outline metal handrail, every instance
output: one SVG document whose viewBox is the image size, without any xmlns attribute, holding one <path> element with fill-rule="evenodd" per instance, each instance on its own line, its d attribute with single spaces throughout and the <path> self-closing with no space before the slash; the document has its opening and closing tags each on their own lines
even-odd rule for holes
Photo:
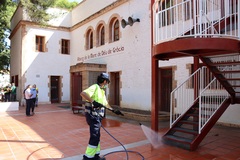
<svg viewBox="0 0 240 160">
<path fill-rule="evenodd" d="M 229 94 L 219 82 L 215 77 L 200 93 L 199 98 L 199 134 L 200 134 L 202 129 L 212 117 L 219 108 L 227 98 L 229 98 L 230 95 Z"/>
<path fill-rule="evenodd" d="M 240 0 L 226 0 L 222 1 L 216 0 L 182 0 L 173 2 L 166 5 L 166 1 L 159 0 L 154 3 L 153 10 L 154 16 L 153 21 L 154 19 L 154 43 L 157 44 L 166 41 L 178 38 L 187 37 L 224 37 L 235 38 L 240 39 L 240 33 L 239 29 L 240 16 L 236 16 L 240 14 Z M 214 25 L 221 22 L 221 21 L 225 21 L 225 23 L 222 23 L 220 28 L 220 24 L 217 28 Z M 228 25 L 227 20 L 231 21 Z M 212 31 L 208 32 L 210 28 Z"/>
<path fill-rule="evenodd" d="M 202 85 L 201 81 L 196 81 L 197 79 L 201 79 L 200 77 L 203 68 L 205 69 L 207 68 L 205 67 L 202 68 L 200 68 L 197 70 L 183 82 L 176 88 L 171 92 L 170 105 L 170 127 L 188 110 L 197 99 L 194 99 L 194 94 L 197 94 L 195 93 L 194 92 L 194 87 L 192 86 L 197 86 L 200 90 L 202 89 Z"/>
<path fill-rule="evenodd" d="M 175 122 L 176 123 L 181 116 L 185 114 L 194 103 L 199 100 L 199 132 L 200 134 L 202 129 L 209 120 L 214 114 L 224 101 L 230 96 L 229 94 L 220 83 L 213 75 L 214 74 L 210 73 L 209 72 L 208 79 L 203 75 L 206 75 L 208 69 L 204 66 L 204 67 L 200 68 L 197 70 L 182 83 L 176 88 L 171 92 L 170 113 L 170 127 L 171 129 Z M 209 78 L 212 81 L 208 82 Z M 194 93 L 194 91 L 196 91 L 199 93 Z"/>
</svg>

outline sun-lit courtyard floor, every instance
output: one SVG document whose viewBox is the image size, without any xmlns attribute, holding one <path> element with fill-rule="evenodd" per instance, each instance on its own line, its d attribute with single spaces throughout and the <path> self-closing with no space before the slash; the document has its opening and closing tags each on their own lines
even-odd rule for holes
<svg viewBox="0 0 240 160">
<path fill-rule="evenodd" d="M 41 105 L 37 107 L 34 116 L 28 117 L 25 114 L 25 107 L 20 107 L 19 111 L 3 112 L 0 113 L 0 160 L 49 160 L 53 159 L 74 160 L 81 160 L 87 146 L 89 137 L 89 129 L 85 121 L 83 113 L 75 114 L 67 107 L 67 104 L 52 104 L 50 105 Z M 153 149 L 143 132 L 138 122 L 128 120 L 124 120 L 110 116 L 108 116 L 103 122 L 103 126 L 119 141 L 124 145 L 127 150 L 139 152 L 141 155 L 134 153 L 128 153 L 128 160 L 141 160 L 143 155 L 145 160 L 229 160 L 240 160 L 240 129 L 220 126 L 216 126 L 210 131 L 197 150 L 192 152 L 171 146 L 166 145 L 160 142 L 160 147 L 157 149 Z M 101 154 L 106 156 L 106 160 L 126 160 L 127 156 L 126 153 L 117 153 L 106 155 L 108 152 L 123 150 L 120 144 L 110 136 L 101 128 L 101 146 L 102 150 Z M 159 122 L 160 129 L 159 134 L 160 137 L 168 130 L 168 122 Z M 149 123 L 143 122 L 144 125 L 149 126 Z"/>
</svg>

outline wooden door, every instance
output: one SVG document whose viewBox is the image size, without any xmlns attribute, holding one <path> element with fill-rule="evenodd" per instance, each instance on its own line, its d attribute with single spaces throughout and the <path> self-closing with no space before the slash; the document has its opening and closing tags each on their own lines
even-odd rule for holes
<svg viewBox="0 0 240 160">
<path fill-rule="evenodd" d="M 158 109 L 159 107 L 159 111 L 168 112 L 170 112 L 170 94 L 172 90 L 172 68 L 161 68 L 163 69 L 159 69 L 159 87 L 161 87 L 157 90 L 160 92 L 159 95 L 160 97 L 157 99 L 161 102 L 157 103 L 159 104 Z"/>
<path fill-rule="evenodd" d="M 71 90 L 72 96 L 72 106 L 76 106 L 81 105 L 82 97 L 81 98 L 80 94 L 82 91 L 82 75 L 81 77 L 80 73 L 76 72 L 78 73 L 72 73 L 72 86 Z"/>
<path fill-rule="evenodd" d="M 59 97 L 60 93 L 60 88 L 59 90 L 60 82 L 60 77 L 58 76 L 51 76 L 51 91 L 50 96 L 51 94 L 50 100 L 51 98 L 51 103 L 59 103 L 60 101 L 60 95 Z"/>
<path fill-rule="evenodd" d="M 110 81 L 111 79 L 110 86 L 110 99 L 109 101 L 111 105 L 121 106 L 120 105 L 120 76 L 119 72 L 111 72 L 110 75 Z"/>
</svg>

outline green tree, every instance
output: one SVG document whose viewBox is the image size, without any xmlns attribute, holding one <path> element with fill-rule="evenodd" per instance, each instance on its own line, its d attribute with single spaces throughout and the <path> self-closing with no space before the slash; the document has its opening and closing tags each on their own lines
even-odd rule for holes
<svg viewBox="0 0 240 160">
<path fill-rule="evenodd" d="M 50 17 L 46 12 L 46 11 L 49 7 L 53 6 L 56 0 L 21 0 L 21 4 L 27 13 L 29 17 L 30 20 L 37 23 L 41 24 L 45 24 L 49 21 Z"/>
<path fill-rule="evenodd" d="M 15 3 L 10 0 L 5 0 L 0 2 L 0 11 L 1 9 L 0 16 L 0 71 L 1 73 L 5 73 L 9 71 L 10 55 L 10 47 L 8 41 L 8 37 L 10 33 L 10 20 L 16 8 L 16 3 Z"/>
<path fill-rule="evenodd" d="M 28 15 L 31 21 L 41 24 L 46 24 L 52 17 L 52 15 L 47 14 L 46 11 L 49 7 L 53 7 L 65 9 L 71 10 L 73 8 L 79 3 L 77 2 L 70 2 L 67 0 L 21 0 L 21 3 L 24 8 L 25 8 Z"/>
<path fill-rule="evenodd" d="M 66 9 L 71 10 L 76 6 L 78 5 L 78 2 L 73 1 L 75 2 L 70 2 L 67 0 L 56 0 L 55 5 L 54 3 L 54 7 L 56 7 Z"/>
<path fill-rule="evenodd" d="M 9 71 L 10 57 L 10 47 L 8 41 L 8 37 L 10 33 L 10 21 L 16 8 L 18 4 L 17 3 L 12 1 L 13 0 L 0 0 L 0 73 L 8 72 Z M 47 14 L 46 11 L 49 7 L 54 7 L 66 9 L 70 10 L 78 4 L 77 2 L 70 2 L 67 0 L 20 0 L 20 5 L 24 8 L 28 15 L 31 21 L 41 24 L 45 24 L 50 20 L 52 16 Z"/>
<path fill-rule="evenodd" d="M 0 0 L 0 5 L 4 5 L 6 2 L 6 0 Z"/>
</svg>

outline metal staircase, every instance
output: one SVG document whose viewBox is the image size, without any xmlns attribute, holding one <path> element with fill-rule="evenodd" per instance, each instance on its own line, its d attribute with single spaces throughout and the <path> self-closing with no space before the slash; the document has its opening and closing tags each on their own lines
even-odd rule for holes
<svg viewBox="0 0 240 160">
<path fill-rule="evenodd" d="M 184 114 L 181 117 L 164 136 L 163 138 L 165 143 L 192 151 L 197 149 L 198 146 L 210 130 L 214 125 L 230 104 L 230 99 L 226 99 L 218 108 L 219 109 L 215 111 L 215 114 L 211 116 L 211 118 L 207 120 L 206 116 L 207 117 L 211 115 L 201 114 L 201 119 L 204 121 L 208 121 L 205 125 L 201 130 L 201 133 L 198 126 L 200 121 L 199 114 L 199 103 L 195 103 L 194 105 L 190 107 L 188 111 Z M 210 112 L 211 108 L 203 108 L 204 112 Z"/>
<path fill-rule="evenodd" d="M 189 150 L 195 150 L 207 134 L 211 129 L 227 108 L 230 104 L 239 103 L 240 101 L 240 57 L 238 53 L 233 55 L 221 56 L 204 57 L 200 57 L 203 63 L 207 66 L 199 69 L 184 82 L 171 92 L 171 99 L 172 105 L 170 127 L 169 131 L 165 134 L 163 138 L 165 143 L 183 148 Z"/>
<path fill-rule="evenodd" d="M 230 96 L 219 82 L 209 71 L 206 67 L 204 67 L 199 69 L 184 82 L 171 93 L 171 112 L 170 127 L 169 131 L 165 134 L 163 138 L 166 143 L 183 148 L 189 150 L 195 150 L 211 128 L 215 124 L 218 119 L 230 104 Z"/>
<path fill-rule="evenodd" d="M 153 8 L 154 32 L 154 49 L 153 58 L 160 60 L 166 60 L 183 57 L 198 57 L 205 66 L 199 69 L 195 72 L 184 82 L 171 92 L 170 125 L 170 129 L 163 137 L 164 142 L 176 146 L 191 150 L 195 150 L 201 142 L 230 104 L 240 103 L 240 60 L 239 56 L 240 50 L 240 31 L 239 27 L 240 17 L 240 0 L 190 0 L 170 1 L 156 0 Z"/>
<path fill-rule="evenodd" d="M 240 103 L 240 60 L 239 53 L 238 53 L 234 55 L 221 56 L 209 57 L 200 57 L 200 58 L 202 61 L 209 69 L 212 73 L 221 83 L 231 96 L 231 103 Z"/>
</svg>

